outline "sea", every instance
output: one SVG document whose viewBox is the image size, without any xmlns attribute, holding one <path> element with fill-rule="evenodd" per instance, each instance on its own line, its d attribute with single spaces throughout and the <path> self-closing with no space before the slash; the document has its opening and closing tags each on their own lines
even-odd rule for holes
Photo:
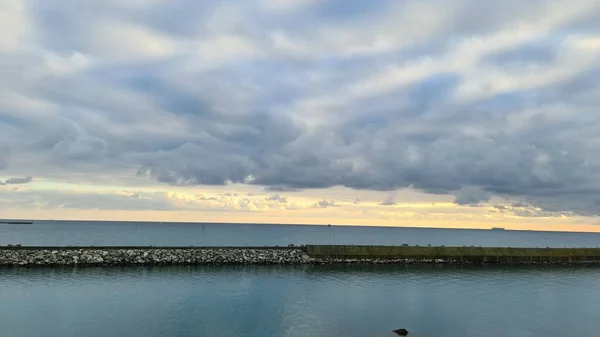
<svg viewBox="0 0 600 337">
<path fill-rule="evenodd" d="M 29 267 L 0 268 L 0 337 L 97 337 L 112 336 L 145 337 L 195 336 L 210 337 L 326 337 L 330 336 L 363 337 L 394 336 L 392 329 L 405 328 L 415 337 L 562 337 L 566 336 L 597 337 L 600 328 L 600 268 L 592 265 L 570 266 L 337 265 L 328 266 L 227 266 Z M 370 227 L 210 224 L 35 221 L 32 225 L 0 225 L 0 245 L 14 244 L 47 246 L 68 245 L 221 246 L 311 244 L 404 244 L 417 245 L 543 247 L 600 247 L 600 234 L 577 233 Z"/>
<path fill-rule="evenodd" d="M 550 247 L 554 248 L 569 247 L 600 247 L 600 233 L 522 231 L 496 230 L 423 228 L 356 226 L 249 224 L 129 222 L 77 221 L 33 221 L 33 224 L 0 224 L 0 245 L 17 244 L 35 246 L 209 246 L 279 246 L 313 244 L 386 245 L 478 246 L 493 247 Z"/>
</svg>

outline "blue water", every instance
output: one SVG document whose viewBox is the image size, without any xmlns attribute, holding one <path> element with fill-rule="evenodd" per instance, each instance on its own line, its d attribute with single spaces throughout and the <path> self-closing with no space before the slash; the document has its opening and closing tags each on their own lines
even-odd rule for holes
<svg viewBox="0 0 600 337">
<path fill-rule="evenodd" d="M 392 336 L 391 329 L 404 327 L 411 331 L 410 336 L 461 337 L 597 336 L 600 329 L 600 267 L 526 267 L 392 266 L 202 267 L 180 266 L 172 267 L 39 268 L 0 268 L 0 337 L 126 336 L 131 337 L 202 336 L 262 337 L 329 336 L 361 337 Z M 313 244 L 406 244 L 414 245 L 546 247 L 600 247 L 600 234 L 514 231 L 318 226 L 99 222 L 61 222 L 39 221 L 32 225 L 0 225 L 0 244 L 47 245 L 200 245 L 215 246 Z"/>
<path fill-rule="evenodd" d="M 31 245 L 167 245 L 241 246 L 248 245 L 254 246 L 273 245 L 286 246 L 290 244 L 329 244 L 408 245 L 461 246 L 548 247 L 600 247 L 600 233 L 537 232 L 533 231 L 501 231 L 458 229 L 396 228 L 386 227 L 320 226 L 233 224 L 147 223 L 121 222 L 37 221 L 32 225 L 14 225 L 0 224 L 0 245 L 14 244 Z"/>
<path fill-rule="evenodd" d="M 597 337 L 600 330 L 600 269 L 588 267 L 475 267 L 395 266 L 197 267 L 70 268 L 0 268 L 0 337 L 104 337 L 108 336 L 151 337 L 201 336 L 206 337 L 327 337 L 331 336 L 360 337 L 392 336 L 390 329 L 405 327 L 416 337 Z"/>
</svg>

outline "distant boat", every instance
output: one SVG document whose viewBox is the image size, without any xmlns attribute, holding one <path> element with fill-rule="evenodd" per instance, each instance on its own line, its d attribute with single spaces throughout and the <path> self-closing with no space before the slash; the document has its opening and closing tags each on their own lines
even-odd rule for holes
<svg viewBox="0 0 600 337">
<path fill-rule="evenodd" d="M 503 231 L 506 229 L 502 227 L 492 227 L 491 230 L 499 231 Z"/>
<path fill-rule="evenodd" d="M 34 223 L 30 221 L 0 221 L 0 224 L 10 224 L 25 225 L 29 225 Z"/>
</svg>

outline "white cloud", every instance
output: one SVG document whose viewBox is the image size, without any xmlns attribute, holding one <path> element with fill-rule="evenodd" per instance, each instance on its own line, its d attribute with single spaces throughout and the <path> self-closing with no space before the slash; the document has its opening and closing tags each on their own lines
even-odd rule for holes
<svg viewBox="0 0 600 337">
<path fill-rule="evenodd" d="M 229 36 L 223 35 L 198 40 L 197 53 L 199 59 L 195 62 L 199 65 L 200 69 L 212 69 L 220 64 L 242 59 L 253 59 L 251 58 L 261 57 L 262 53 L 261 50 L 250 41 L 239 36 L 231 35 Z"/>
<path fill-rule="evenodd" d="M 67 56 L 59 55 L 55 53 L 50 52 L 43 54 L 43 67 L 42 69 L 46 71 L 48 75 L 59 76 L 71 75 L 80 71 L 83 71 L 92 65 L 93 60 L 87 55 L 82 54 L 78 52 L 74 52 Z"/>
<path fill-rule="evenodd" d="M 172 55 L 177 51 L 178 43 L 171 38 L 147 27 L 131 23 L 115 21 L 108 21 L 95 24 L 92 30 L 88 41 L 91 52 L 100 57 L 107 57 L 110 59 L 125 61 L 143 60 L 147 58 L 164 58 Z"/>
<path fill-rule="evenodd" d="M 26 1 L 22 0 L 0 0 L 0 53 L 11 52 L 16 51 L 26 45 L 32 38 L 33 29 L 31 24 L 27 7 Z"/>
<path fill-rule="evenodd" d="M 308 6 L 314 4 L 318 2 L 318 0 L 261 0 L 262 5 L 267 9 L 272 10 L 283 10 L 288 11 L 297 10 L 301 7 Z"/>
</svg>

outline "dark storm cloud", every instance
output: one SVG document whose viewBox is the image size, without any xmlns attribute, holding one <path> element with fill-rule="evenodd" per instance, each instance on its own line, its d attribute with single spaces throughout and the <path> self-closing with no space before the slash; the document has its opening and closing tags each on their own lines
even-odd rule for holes
<svg viewBox="0 0 600 337">
<path fill-rule="evenodd" d="M 14 33 L 0 36 L 0 167 L 9 175 L 23 174 L 71 181 L 77 175 L 108 180 L 135 174 L 170 185 L 218 185 L 240 183 L 261 185 L 271 192 L 336 186 L 385 191 L 411 187 L 430 193 L 455 195 L 457 204 L 477 204 L 497 195 L 553 212 L 572 211 L 581 214 L 600 214 L 600 119 L 598 115 L 600 79 L 599 38 L 600 7 L 597 1 L 506 1 L 483 4 L 477 1 L 432 4 L 412 1 L 352 2 L 290 2 L 271 1 L 203 2 L 202 6 L 193 1 L 154 2 L 88 1 L 76 7 L 73 0 L 48 2 L 36 1 L 8 8 L 12 22 L 0 24 L 0 30 Z"/>
</svg>

